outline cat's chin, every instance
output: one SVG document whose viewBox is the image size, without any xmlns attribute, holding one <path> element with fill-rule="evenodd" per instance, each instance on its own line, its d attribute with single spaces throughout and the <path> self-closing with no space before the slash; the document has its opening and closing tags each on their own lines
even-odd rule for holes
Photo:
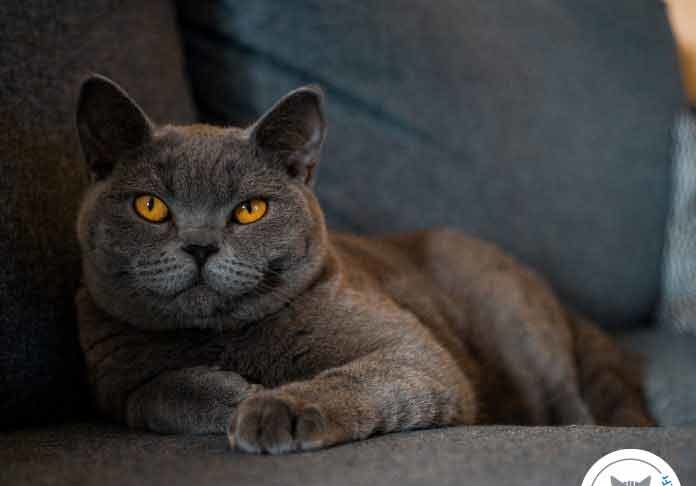
<svg viewBox="0 0 696 486">
<path fill-rule="evenodd" d="M 224 315 L 223 302 L 224 298 L 220 294 L 210 287 L 200 283 L 182 291 L 176 296 L 174 301 L 176 306 L 181 314 L 194 318 L 209 319 Z"/>
<path fill-rule="evenodd" d="M 288 305 L 286 301 L 279 300 L 276 296 L 270 295 L 259 296 L 253 292 L 248 292 L 235 298 L 225 297 L 209 287 L 204 285 L 193 287 L 179 295 L 167 310 L 175 322 L 172 328 L 187 328 L 232 330 L 246 326 L 251 323 L 260 321 Z"/>
<path fill-rule="evenodd" d="M 249 321 L 250 316 L 244 311 L 245 295 L 235 298 L 225 297 L 207 284 L 199 284 L 180 292 L 172 302 L 178 322 L 178 328 L 206 328 L 231 329 Z"/>
</svg>

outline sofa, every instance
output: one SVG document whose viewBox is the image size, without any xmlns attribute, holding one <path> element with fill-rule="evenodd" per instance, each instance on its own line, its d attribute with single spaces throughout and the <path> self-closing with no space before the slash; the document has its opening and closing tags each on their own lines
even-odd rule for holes
<svg viewBox="0 0 696 486">
<path fill-rule="evenodd" d="M 604 454 L 623 448 L 646 449 L 668 461 L 684 485 L 696 482 L 696 337 L 656 323 L 672 192 L 672 127 L 685 106 L 672 39 L 662 2 L 655 0 L 488 0 L 314 1 L 168 0 L 10 1 L 0 3 L 0 427 L 0 485 L 47 484 L 200 484 L 414 484 L 526 485 L 579 484 L 589 467 Z M 254 456 L 231 451 L 222 436 L 166 436 L 135 430 L 99 418 L 93 410 L 79 350 L 72 298 L 81 276 L 73 222 L 87 178 L 74 129 L 74 108 L 80 81 L 90 72 L 101 72 L 122 84 L 157 122 L 246 124 L 291 88 L 318 81 L 328 93 L 329 132 L 316 187 L 331 228 L 370 233 L 446 225 L 492 240 L 549 278 L 563 300 L 613 333 L 643 371 L 649 407 L 660 426 L 650 428 L 477 426 L 416 431 L 377 437 L 316 452 L 278 456 Z"/>
</svg>

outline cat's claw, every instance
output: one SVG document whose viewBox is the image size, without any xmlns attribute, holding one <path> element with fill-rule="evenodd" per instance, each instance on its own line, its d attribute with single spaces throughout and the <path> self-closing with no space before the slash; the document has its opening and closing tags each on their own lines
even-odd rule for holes
<svg viewBox="0 0 696 486">
<path fill-rule="evenodd" d="M 326 417 L 317 406 L 305 403 L 287 395 L 273 392 L 267 392 L 254 395 L 239 404 L 231 418 L 227 435 L 231 448 L 251 453 L 259 453 L 280 454 L 295 451 L 310 450 L 324 447 L 330 444 Z"/>
</svg>

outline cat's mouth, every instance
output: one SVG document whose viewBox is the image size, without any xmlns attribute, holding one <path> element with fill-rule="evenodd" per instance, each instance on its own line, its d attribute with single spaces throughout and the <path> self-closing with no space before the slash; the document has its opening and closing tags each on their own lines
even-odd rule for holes
<svg viewBox="0 0 696 486">
<path fill-rule="evenodd" d="M 188 295 L 197 296 L 195 295 L 199 294 L 211 293 L 219 295 L 212 287 L 205 282 L 203 280 L 199 275 L 191 284 L 175 293 L 172 297 L 174 301 L 175 300 Z"/>
<path fill-rule="evenodd" d="M 283 273 L 292 266 L 289 257 L 281 257 L 270 261 L 263 272 L 255 279 L 243 282 L 239 286 L 222 289 L 216 288 L 221 282 L 213 281 L 208 281 L 204 273 L 200 271 L 188 286 L 180 290 L 171 297 L 171 303 L 178 313 L 193 319 L 210 319 L 232 314 L 241 306 L 248 302 L 259 298 L 268 297 L 268 294 L 275 294 L 284 283 Z"/>
</svg>

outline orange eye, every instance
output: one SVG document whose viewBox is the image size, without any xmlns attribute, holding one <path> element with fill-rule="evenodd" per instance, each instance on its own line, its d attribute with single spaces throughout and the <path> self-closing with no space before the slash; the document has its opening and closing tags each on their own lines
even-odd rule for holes
<svg viewBox="0 0 696 486">
<path fill-rule="evenodd" d="M 256 222 L 266 214 L 267 210 L 267 204 L 264 200 L 258 199 L 252 199 L 242 203 L 235 208 L 234 213 L 234 217 L 237 222 L 241 224 L 248 224 Z"/>
<path fill-rule="evenodd" d="M 157 223 L 165 221 L 169 216 L 169 208 L 162 200 L 155 196 L 151 195 L 144 195 L 137 197 L 134 201 L 134 208 L 137 214 L 149 222 Z"/>
</svg>

